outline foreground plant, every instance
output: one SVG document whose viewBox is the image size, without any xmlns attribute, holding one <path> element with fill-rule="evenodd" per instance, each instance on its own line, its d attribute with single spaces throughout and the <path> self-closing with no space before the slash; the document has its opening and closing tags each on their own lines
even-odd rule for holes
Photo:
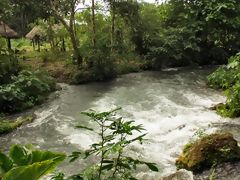
<svg viewBox="0 0 240 180">
<path fill-rule="evenodd" d="M 70 179 L 109 179 L 135 179 L 133 173 L 137 168 L 138 165 L 145 165 L 153 171 L 158 171 L 158 169 L 154 163 L 147 162 L 127 156 L 126 152 L 126 148 L 133 143 L 138 142 L 142 145 L 143 139 L 147 135 L 141 132 L 145 129 L 140 125 L 134 125 L 134 121 L 129 121 L 125 120 L 121 117 L 117 117 L 116 113 L 120 108 L 111 111 L 99 113 L 91 110 L 90 112 L 83 112 L 82 114 L 87 116 L 99 126 L 99 132 L 97 132 L 101 139 L 98 143 L 95 143 L 91 145 L 90 149 L 85 152 L 73 152 L 71 156 L 70 163 L 82 157 L 87 158 L 91 156 L 98 156 L 99 160 L 96 164 L 79 174 L 70 177 Z M 83 128 L 91 131 L 95 131 L 91 128 L 80 126 L 76 126 L 79 128 Z M 134 132 L 138 132 L 140 135 L 133 137 Z"/>
<path fill-rule="evenodd" d="M 34 149 L 30 146 L 26 146 L 14 145 L 10 148 L 9 156 L 1 152 L 0 153 L 0 179 L 5 180 L 36 180 L 47 174 L 48 174 L 54 170 L 65 158 L 65 154 L 52 152 L 48 151 L 42 151 Z"/>
</svg>

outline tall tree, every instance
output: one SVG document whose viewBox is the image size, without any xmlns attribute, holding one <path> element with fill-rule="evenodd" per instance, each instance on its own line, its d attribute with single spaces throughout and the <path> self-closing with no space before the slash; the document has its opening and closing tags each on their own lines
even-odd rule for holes
<svg viewBox="0 0 240 180">
<path fill-rule="evenodd" d="M 110 6 L 111 22 L 111 51 L 115 50 L 114 49 L 115 41 L 115 27 L 116 13 L 115 9 L 116 5 L 115 4 L 115 0 L 109 0 Z"/>
<path fill-rule="evenodd" d="M 9 16 L 12 12 L 12 10 L 11 5 L 9 0 L 1 0 L 0 3 L 0 8 L 1 6 L 0 11 L 0 20 L 3 20 L 7 18 L 8 16 L 9 18 Z"/>
<path fill-rule="evenodd" d="M 92 5 L 91 9 L 92 13 L 92 29 L 93 33 L 92 31 L 93 35 L 92 40 L 93 41 L 93 45 L 95 48 L 96 44 L 96 28 L 95 13 L 95 0 L 92 0 Z"/>
<path fill-rule="evenodd" d="M 0 5 L 0 13 L 1 15 L 1 11 L 5 9 L 5 13 L 2 20 L 3 20 L 16 31 L 23 36 L 27 34 L 31 28 L 29 25 L 30 23 L 34 23 L 38 18 L 45 19 L 49 17 L 49 14 L 45 7 L 47 7 L 48 1 L 49 0 L 40 0 L 36 1 L 28 0 L 21 1 L 23 0 L 1 0 Z M 6 7 L 11 7 L 9 8 L 6 11 Z"/>
<path fill-rule="evenodd" d="M 63 25 L 67 31 L 70 37 L 74 53 L 74 59 L 75 57 L 78 65 L 79 66 L 83 65 L 82 64 L 82 57 L 80 53 L 79 47 L 80 47 L 78 38 L 77 37 L 75 26 L 76 21 L 75 19 L 76 11 L 77 7 L 80 2 L 80 0 L 51 0 L 50 6 L 52 15 L 63 24 Z"/>
</svg>

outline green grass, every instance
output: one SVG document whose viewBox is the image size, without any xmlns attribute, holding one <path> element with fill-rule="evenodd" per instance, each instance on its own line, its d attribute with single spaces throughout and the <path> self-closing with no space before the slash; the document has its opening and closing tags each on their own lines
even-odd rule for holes
<svg viewBox="0 0 240 180">
<path fill-rule="evenodd" d="M 33 116 L 26 116 L 28 117 L 23 117 L 16 119 L 18 120 L 11 121 L 13 120 L 9 121 L 11 120 L 0 119 L 0 135 L 3 134 L 5 134 L 10 132 L 16 129 L 25 123 L 30 122 L 32 122 L 34 118 Z"/>
</svg>

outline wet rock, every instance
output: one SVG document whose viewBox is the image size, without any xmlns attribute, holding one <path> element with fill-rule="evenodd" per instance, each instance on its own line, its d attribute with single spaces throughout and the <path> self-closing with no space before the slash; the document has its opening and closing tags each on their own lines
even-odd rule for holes
<svg viewBox="0 0 240 180">
<path fill-rule="evenodd" d="M 155 175 L 147 173 L 142 173 L 138 174 L 137 179 L 140 180 L 193 180 L 193 173 L 190 171 L 184 170 L 186 169 L 181 169 L 174 173 L 168 174 L 170 175 L 163 176 L 160 174 L 155 174 Z"/>
<path fill-rule="evenodd" d="M 225 105 L 222 103 L 218 103 L 220 104 L 217 104 L 209 108 L 211 110 L 216 110 Z"/>
<path fill-rule="evenodd" d="M 191 171 L 187 171 L 187 170 L 182 169 L 174 173 L 169 175 L 162 178 L 161 180 L 193 180 L 193 173 Z"/>
<path fill-rule="evenodd" d="M 232 162 L 230 163 L 224 163 L 219 165 L 215 168 L 209 169 L 211 170 L 206 170 L 201 173 L 195 174 L 194 176 L 194 180 L 209 180 L 211 176 L 213 179 L 220 180 L 239 180 L 240 178 L 240 162 Z"/>
<path fill-rule="evenodd" d="M 203 170 L 217 163 L 228 162 L 238 160 L 240 159 L 240 148 L 239 148 L 236 140 L 234 139 L 232 134 L 228 133 L 218 133 L 214 134 L 208 135 L 194 142 L 187 144 L 184 149 L 183 152 L 176 161 L 176 165 L 179 169 L 183 168 L 184 169 L 190 170 L 195 172 Z"/>
</svg>

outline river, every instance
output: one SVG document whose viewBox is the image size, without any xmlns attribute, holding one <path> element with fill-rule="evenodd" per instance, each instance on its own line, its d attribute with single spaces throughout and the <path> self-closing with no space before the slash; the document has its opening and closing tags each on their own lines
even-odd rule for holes
<svg viewBox="0 0 240 180">
<path fill-rule="evenodd" d="M 142 145 L 134 144 L 128 151 L 133 154 L 141 156 L 142 159 L 157 163 L 163 175 L 170 172 L 175 171 L 174 163 L 184 144 L 186 144 L 199 129 L 207 129 L 208 132 L 212 132 L 218 128 L 211 124 L 218 124 L 227 120 L 220 117 L 213 111 L 208 109 L 213 105 L 222 102 L 226 99 L 221 92 L 211 89 L 206 86 L 206 77 L 212 70 L 205 68 L 199 69 L 170 69 L 159 72 L 150 72 L 134 73 L 121 76 L 113 81 L 98 83 L 93 83 L 85 85 L 71 86 L 65 84 L 61 84 L 63 90 L 58 92 L 59 97 L 50 102 L 43 105 L 36 110 L 37 119 L 32 123 L 22 127 L 11 133 L 0 138 L 0 145 L 6 149 L 12 144 L 26 144 L 30 143 L 39 148 L 69 153 L 78 149 L 87 149 L 89 145 L 97 140 L 97 136 L 86 130 L 75 129 L 75 125 L 79 124 L 86 125 L 93 125 L 84 116 L 80 115 L 80 111 L 85 111 L 90 108 L 101 111 L 105 110 L 109 110 L 115 107 L 120 107 L 124 108 L 118 113 L 131 120 L 135 120 L 137 124 L 143 124 L 148 133 L 147 138 L 149 140 Z M 59 168 L 68 174 L 76 173 L 95 159 L 78 162 L 74 164 L 65 163 Z"/>
</svg>

